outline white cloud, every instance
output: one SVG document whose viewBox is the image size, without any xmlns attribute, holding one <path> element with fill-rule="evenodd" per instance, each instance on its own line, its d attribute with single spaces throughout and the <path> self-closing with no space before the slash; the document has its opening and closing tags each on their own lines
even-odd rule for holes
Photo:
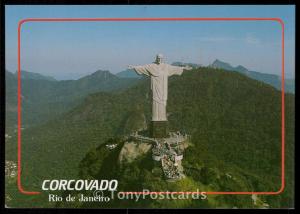
<svg viewBox="0 0 300 214">
<path fill-rule="evenodd" d="M 246 37 L 242 38 L 230 37 L 197 37 L 198 41 L 203 42 L 226 42 L 235 41 L 244 42 L 248 44 L 259 44 L 261 43 L 260 39 L 255 36 L 251 34 L 247 34 Z"/>
<path fill-rule="evenodd" d="M 254 35 L 248 34 L 247 35 L 245 39 L 245 42 L 249 44 L 260 44 L 260 40 L 256 37 Z"/>
<path fill-rule="evenodd" d="M 198 37 L 198 39 L 197 37 L 198 41 L 205 42 L 223 42 L 234 41 L 241 40 L 236 38 L 230 37 Z"/>
</svg>

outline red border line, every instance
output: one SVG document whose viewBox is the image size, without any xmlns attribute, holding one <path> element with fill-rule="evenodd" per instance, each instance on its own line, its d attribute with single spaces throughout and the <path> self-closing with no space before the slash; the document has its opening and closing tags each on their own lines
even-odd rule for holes
<svg viewBox="0 0 300 214">
<path fill-rule="evenodd" d="M 281 186 L 279 190 L 275 192 L 204 192 L 207 194 L 237 195 L 255 194 L 262 195 L 275 195 L 279 194 L 283 192 L 285 187 L 285 122 L 284 83 L 284 23 L 282 19 L 278 18 L 27 18 L 19 21 L 18 26 L 18 173 L 17 182 L 19 191 L 24 194 L 33 195 L 39 194 L 42 192 L 28 191 L 24 190 L 21 183 L 21 59 L 20 55 L 21 47 L 21 28 L 23 23 L 30 22 L 76 22 L 87 21 L 92 22 L 101 21 L 105 22 L 106 21 L 145 21 L 272 21 L 279 22 L 281 26 L 282 32 L 282 41 L 281 39 L 282 47 L 282 80 L 281 78 L 282 83 L 281 90 L 282 88 L 281 105 L 281 127 L 282 125 L 281 134 L 281 144 L 282 148 L 281 155 Z M 198 193 L 196 192 L 151 192 L 149 193 L 172 194 L 180 194 L 184 193 L 187 194 Z M 124 192 L 127 194 L 146 194 L 143 192 Z"/>
</svg>

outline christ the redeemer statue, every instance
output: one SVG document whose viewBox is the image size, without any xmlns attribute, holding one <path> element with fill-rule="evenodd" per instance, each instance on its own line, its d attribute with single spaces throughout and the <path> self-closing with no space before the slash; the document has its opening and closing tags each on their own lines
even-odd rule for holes
<svg viewBox="0 0 300 214">
<path fill-rule="evenodd" d="M 160 54 L 158 54 L 154 63 L 144 65 L 140 66 L 129 66 L 128 65 L 129 69 L 133 69 L 139 74 L 143 74 L 147 76 L 151 77 L 151 88 L 153 97 L 152 112 L 152 120 L 155 124 L 155 122 L 160 122 L 167 121 L 166 110 L 168 94 L 168 77 L 174 75 L 181 75 L 184 69 L 189 70 L 192 68 L 190 67 L 185 67 L 173 66 L 162 62 L 163 56 Z"/>
</svg>

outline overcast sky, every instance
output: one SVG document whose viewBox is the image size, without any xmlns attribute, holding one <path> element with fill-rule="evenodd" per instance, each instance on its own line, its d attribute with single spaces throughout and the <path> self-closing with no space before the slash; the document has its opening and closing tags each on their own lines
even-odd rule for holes
<svg viewBox="0 0 300 214">
<path fill-rule="evenodd" d="M 166 57 L 166 61 L 170 63 L 175 61 L 192 62 L 207 65 L 213 62 L 216 58 L 230 63 L 234 66 L 242 65 L 251 70 L 281 75 L 281 27 L 279 23 L 272 21 L 240 21 L 236 22 L 228 21 L 195 21 L 179 22 L 169 21 L 167 22 L 50 22 L 29 22 L 22 25 L 21 40 L 21 65 L 24 70 L 52 76 L 58 79 L 75 79 L 94 72 L 99 69 L 106 70 L 116 73 L 126 69 L 127 65 L 135 65 L 153 62 L 156 53 L 161 53 Z M 283 19 L 285 26 L 285 35 L 286 77 L 294 77 L 295 47 L 295 19 L 294 6 L 15 6 L 6 6 L 6 68 L 14 73 L 17 68 L 17 25 L 19 20 L 26 18 L 91 18 L 96 17 L 100 18 L 111 17 L 277 17 Z"/>
</svg>

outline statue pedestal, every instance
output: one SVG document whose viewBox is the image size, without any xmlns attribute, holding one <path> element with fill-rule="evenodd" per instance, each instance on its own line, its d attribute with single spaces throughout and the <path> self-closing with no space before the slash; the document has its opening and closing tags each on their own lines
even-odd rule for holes
<svg viewBox="0 0 300 214">
<path fill-rule="evenodd" d="M 168 137 L 168 121 L 151 121 L 150 134 L 151 137 L 154 138 L 164 138 Z"/>
</svg>

